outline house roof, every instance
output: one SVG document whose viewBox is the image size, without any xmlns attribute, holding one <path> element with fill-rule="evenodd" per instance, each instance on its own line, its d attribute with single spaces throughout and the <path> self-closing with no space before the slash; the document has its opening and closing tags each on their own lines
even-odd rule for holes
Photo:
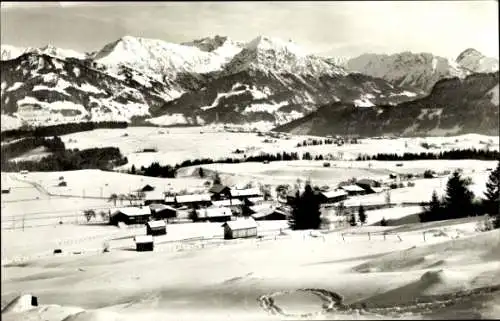
<svg viewBox="0 0 500 321">
<path fill-rule="evenodd" d="M 378 183 L 374 180 L 372 179 L 362 179 L 360 181 L 359 179 L 356 183 L 356 184 L 371 185 L 369 186 L 374 185 Z"/>
<path fill-rule="evenodd" d="M 232 206 L 236 206 L 244 204 L 243 203 L 241 200 L 237 199 L 231 199 L 233 200 L 228 200 L 212 201 L 212 205 L 216 207 Z"/>
<path fill-rule="evenodd" d="M 231 196 L 235 197 L 240 196 L 250 196 L 261 195 L 260 190 L 257 188 L 248 188 L 250 189 L 236 190 L 231 190 Z"/>
<path fill-rule="evenodd" d="M 156 221 L 151 221 L 146 224 L 151 228 L 167 227 L 166 226 L 166 225 L 164 221 L 163 220 L 160 220 Z"/>
<path fill-rule="evenodd" d="M 147 184 L 141 188 L 139 189 L 142 191 L 152 191 L 156 188 L 148 184 Z"/>
<path fill-rule="evenodd" d="M 177 210 L 173 207 L 168 205 L 162 204 L 154 203 L 149 205 L 150 209 L 154 211 L 159 211 L 168 210 L 175 211 Z"/>
<path fill-rule="evenodd" d="M 145 206 L 141 207 L 131 207 L 119 208 L 114 211 L 113 216 L 119 213 L 121 213 L 128 216 L 140 216 L 151 215 L 151 210 L 148 206 Z"/>
<path fill-rule="evenodd" d="M 340 188 L 348 192 L 361 192 L 365 190 L 357 185 L 345 185 Z"/>
<path fill-rule="evenodd" d="M 344 190 L 337 190 L 333 191 L 321 192 L 322 195 L 328 199 L 333 198 L 339 197 L 342 196 L 346 196 L 347 194 L 348 193 Z"/>
<path fill-rule="evenodd" d="M 211 195 L 209 194 L 192 194 L 188 195 L 180 195 L 175 197 L 178 204 L 179 203 L 199 202 L 201 201 L 211 201 Z"/>
<path fill-rule="evenodd" d="M 253 203 L 264 201 L 264 197 L 263 196 L 259 196 L 257 197 L 252 197 L 248 198 L 248 202 L 249 201 Z"/>
<path fill-rule="evenodd" d="M 164 200 L 165 196 L 164 197 L 164 192 L 156 190 L 154 191 L 145 192 L 145 200 Z"/>
<path fill-rule="evenodd" d="M 256 221 L 252 218 L 248 218 L 244 219 L 241 219 L 233 221 L 229 221 L 225 222 L 222 226 L 227 226 L 232 230 L 238 230 L 250 228 L 256 228 L 258 225 Z"/>
<path fill-rule="evenodd" d="M 288 214 L 283 211 L 276 208 L 269 208 L 255 213 L 251 215 L 252 217 L 256 218 L 260 218 L 271 215 L 271 214 L 275 213 L 287 216 L 287 215 Z"/>
<path fill-rule="evenodd" d="M 134 240 L 136 244 L 151 243 L 153 243 L 153 239 L 152 235 L 137 235 L 139 236 L 135 236 Z"/>
<path fill-rule="evenodd" d="M 214 184 L 209 190 L 210 193 L 220 193 L 224 190 L 226 189 L 230 189 L 229 187 L 221 184 Z"/>
<path fill-rule="evenodd" d="M 196 212 L 200 218 L 211 217 L 223 217 L 232 216 L 232 213 L 230 209 L 226 207 L 209 207 L 211 208 L 200 209 L 196 210 Z"/>
</svg>

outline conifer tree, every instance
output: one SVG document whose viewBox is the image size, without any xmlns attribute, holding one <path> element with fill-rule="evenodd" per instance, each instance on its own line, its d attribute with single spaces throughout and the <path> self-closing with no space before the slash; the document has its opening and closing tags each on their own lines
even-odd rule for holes
<svg viewBox="0 0 500 321">
<path fill-rule="evenodd" d="M 365 224 L 366 222 L 366 218 L 367 218 L 364 207 L 361 205 L 360 204 L 358 211 L 359 221 L 360 219 L 361 224 Z"/>
</svg>

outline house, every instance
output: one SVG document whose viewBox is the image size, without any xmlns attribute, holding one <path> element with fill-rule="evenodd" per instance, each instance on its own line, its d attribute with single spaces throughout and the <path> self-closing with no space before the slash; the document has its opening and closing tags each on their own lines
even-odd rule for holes
<svg viewBox="0 0 500 321">
<path fill-rule="evenodd" d="M 231 209 L 231 210 L 234 214 L 238 214 L 242 213 L 242 209 L 245 203 L 242 201 L 238 199 L 230 199 L 226 200 L 212 201 L 212 207 L 226 207 Z"/>
<path fill-rule="evenodd" d="M 145 206 L 139 207 L 132 207 L 120 208 L 116 210 L 110 216 L 110 224 L 117 225 L 122 222 L 128 225 L 135 224 L 145 224 L 150 220 L 151 216 L 151 211 L 149 207 Z"/>
<path fill-rule="evenodd" d="M 192 207 L 201 206 L 207 206 L 211 205 L 212 200 L 211 199 L 211 195 L 209 194 L 191 194 L 187 195 L 181 195 L 175 196 L 176 204 L 179 205 L 183 205 Z"/>
<path fill-rule="evenodd" d="M 144 204 L 147 205 L 149 205 L 153 203 L 163 203 L 165 199 L 165 197 L 164 192 L 160 191 L 148 191 L 150 192 L 145 192 Z"/>
<path fill-rule="evenodd" d="M 227 199 L 231 197 L 231 189 L 227 186 L 220 184 L 215 184 L 209 189 L 209 193 L 211 193 L 212 200 L 216 200 Z"/>
<path fill-rule="evenodd" d="M 262 196 L 260 190 L 257 188 L 249 188 L 247 189 L 238 190 L 236 189 L 230 191 L 231 198 L 236 199 L 241 199 L 239 200 L 247 199 L 249 198 Z"/>
<path fill-rule="evenodd" d="M 144 186 L 137 191 L 147 192 L 150 192 L 154 190 L 155 188 L 152 186 L 148 184 Z"/>
<path fill-rule="evenodd" d="M 225 222 L 231 220 L 232 216 L 232 212 L 230 208 L 224 207 L 208 207 L 210 208 L 205 208 L 196 210 L 196 215 L 197 213 L 198 220 L 202 221 L 217 222 Z"/>
<path fill-rule="evenodd" d="M 324 204 L 331 204 L 346 200 L 348 195 L 347 191 L 340 189 L 342 190 L 328 191 L 324 191 L 319 193 L 319 198 L 321 203 Z"/>
<path fill-rule="evenodd" d="M 153 251 L 154 249 L 154 243 L 153 236 L 151 235 L 140 235 L 142 236 L 137 236 L 133 239 L 136 245 L 136 251 Z"/>
<path fill-rule="evenodd" d="M 171 206 L 163 204 L 155 203 L 153 203 L 149 205 L 149 206 L 151 210 L 153 218 L 158 219 L 164 219 L 173 218 L 177 216 L 177 209 Z"/>
<path fill-rule="evenodd" d="M 374 180 L 370 179 L 362 179 L 358 181 L 355 184 L 362 188 L 368 193 L 375 193 L 375 192 L 372 188 L 376 187 L 380 187 L 380 183 Z"/>
<path fill-rule="evenodd" d="M 229 221 L 225 222 L 222 226 L 224 229 L 224 239 L 233 239 L 238 238 L 257 237 L 257 225 L 256 221 L 252 218 L 242 219 L 233 221 Z"/>
<path fill-rule="evenodd" d="M 273 207 L 261 208 L 256 209 L 252 207 L 250 209 L 255 212 L 250 216 L 256 220 L 287 220 L 288 218 L 288 214 L 284 211 L 281 209 Z"/>
<path fill-rule="evenodd" d="M 357 185 L 345 185 L 340 187 L 343 190 L 347 192 L 349 196 L 360 195 L 366 194 L 366 190 Z"/>
<path fill-rule="evenodd" d="M 165 221 L 161 220 L 156 220 L 158 221 L 149 221 L 146 225 L 146 229 L 147 235 L 156 236 L 160 235 L 164 235 L 167 233 L 166 230 L 166 226 Z"/>
</svg>

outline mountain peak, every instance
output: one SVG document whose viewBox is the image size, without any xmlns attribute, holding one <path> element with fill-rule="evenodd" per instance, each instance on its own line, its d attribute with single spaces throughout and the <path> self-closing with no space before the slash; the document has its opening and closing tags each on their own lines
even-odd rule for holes
<svg viewBox="0 0 500 321">
<path fill-rule="evenodd" d="M 263 35 L 260 35 L 249 42 L 246 47 L 249 50 L 256 50 L 282 52 L 287 52 L 294 55 L 299 56 L 307 56 L 306 52 L 290 39 L 289 41 L 285 41 L 281 39 L 267 36 Z"/>
<path fill-rule="evenodd" d="M 469 48 L 460 53 L 456 59 L 457 62 L 459 62 L 463 60 L 465 58 L 469 56 L 483 57 L 484 55 L 480 52 L 477 50 L 473 48 Z"/>
</svg>

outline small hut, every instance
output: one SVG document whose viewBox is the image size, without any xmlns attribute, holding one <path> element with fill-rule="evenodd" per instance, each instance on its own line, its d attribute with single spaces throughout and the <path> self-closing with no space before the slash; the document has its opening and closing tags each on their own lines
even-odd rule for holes
<svg viewBox="0 0 500 321">
<path fill-rule="evenodd" d="M 147 235 L 155 236 L 162 235 L 166 235 L 166 226 L 165 221 L 161 220 L 157 220 L 159 221 L 150 221 L 146 223 L 146 227 Z"/>
<path fill-rule="evenodd" d="M 242 219 L 233 221 L 229 221 L 225 222 L 222 226 L 224 229 L 224 239 L 233 239 L 238 238 L 257 237 L 257 225 L 256 221 L 252 218 Z"/>
<path fill-rule="evenodd" d="M 139 236 L 136 236 L 134 239 L 136 246 L 136 251 L 153 251 L 154 249 L 154 245 L 153 236 L 151 235 L 143 235 Z"/>
</svg>

